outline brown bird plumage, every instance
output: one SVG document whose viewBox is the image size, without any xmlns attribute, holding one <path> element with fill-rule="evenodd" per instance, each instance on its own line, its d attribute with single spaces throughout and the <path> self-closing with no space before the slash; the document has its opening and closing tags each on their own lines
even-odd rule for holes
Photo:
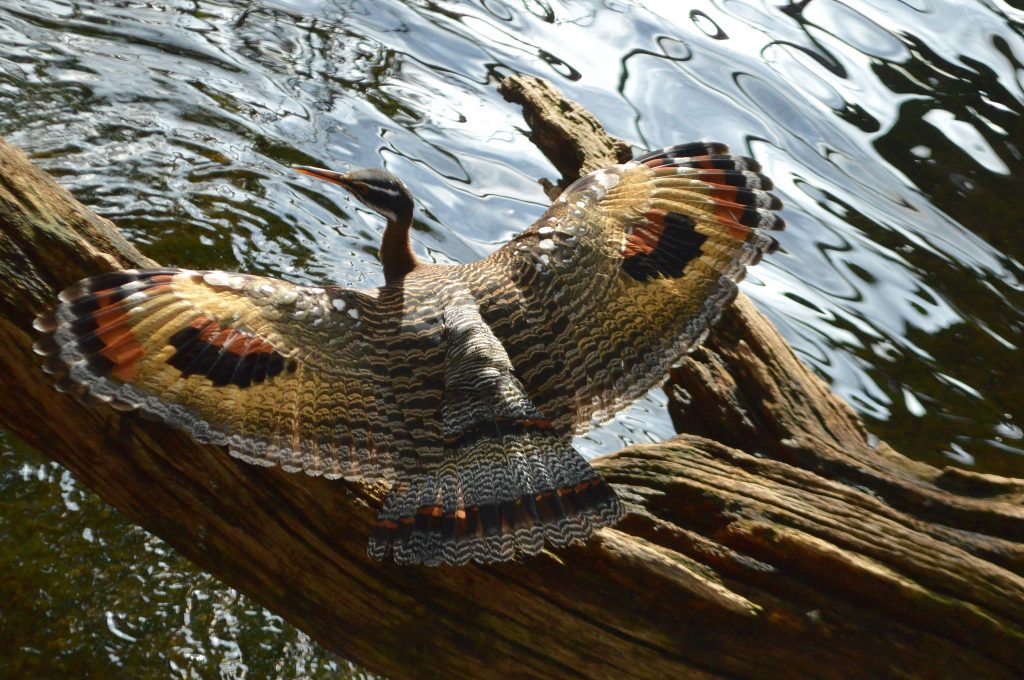
<svg viewBox="0 0 1024 680">
<path fill-rule="evenodd" d="M 380 250 L 387 284 L 378 289 L 314 288 L 243 274 L 172 269 L 115 272 L 84 280 L 64 291 L 54 312 L 35 321 L 46 370 L 58 376 L 56 386 L 120 408 L 143 408 L 248 462 L 336 478 L 387 479 L 394 483 L 370 540 L 370 556 L 431 565 L 499 561 L 582 540 L 619 519 L 624 511 L 614 492 L 570 444 L 572 435 L 611 415 L 663 379 L 669 365 L 699 343 L 736 292 L 736 280 L 776 244 L 764 231 L 783 227 L 769 183 L 753 160 L 729 155 L 724 145 L 697 143 L 670 148 L 586 176 L 567 189 L 536 223 L 484 260 L 461 266 L 423 264 L 413 256 L 408 235 L 414 203 L 401 181 L 382 171 L 333 172 L 304 166 L 298 170 L 340 185 L 388 219 Z"/>
</svg>

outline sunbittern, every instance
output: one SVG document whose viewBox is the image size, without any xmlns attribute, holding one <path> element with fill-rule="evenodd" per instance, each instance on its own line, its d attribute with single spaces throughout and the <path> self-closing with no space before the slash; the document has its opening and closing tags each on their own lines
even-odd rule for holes
<svg viewBox="0 0 1024 680">
<path fill-rule="evenodd" d="M 765 232 L 784 225 L 772 211 L 781 207 L 754 160 L 729 155 L 724 144 L 694 143 L 665 149 L 586 176 L 568 188 L 538 221 L 490 256 L 465 266 L 421 263 L 410 248 L 413 197 L 398 178 L 379 169 L 340 173 L 306 166 L 296 170 L 341 186 L 387 219 L 380 252 L 386 284 L 378 289 L 314 288 L 245 274 L 169 269 L 108 273 L 84 280 L 62 292 L 55 312 L 37 320 L 39 350 L 59 387 L 119 408 L 142 408 L 249 463 L 337 478 L 386 479 L 394 482 L 369 542 L 369 555 L 382 560 L 390 551 L 398 563 L 453 564 L 499 561 L 584 539 L 623 516 L 623 507 L 613 491 L 571 445 L 571 437 L 615 412 L 663 379 L 669 365 L 698 344 L 735 294 L 746 267 L 776 246 Z"/>
</svg>

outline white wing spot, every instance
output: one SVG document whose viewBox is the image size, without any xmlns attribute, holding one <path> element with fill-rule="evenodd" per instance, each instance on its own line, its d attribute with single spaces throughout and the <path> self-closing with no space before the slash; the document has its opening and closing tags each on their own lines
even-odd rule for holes
<svg viewBox="0 0 1024 680">
<path fill-rule="evenodd" d="M 135 280 L 127 283 L 122 286 L 122 290 L 136 290 L 142 287 L 145 283 L 141 280 Z"/>
<path fill-rule="evenodd" d="M 123 305 L 133 307 L 141 303 L 149 297 L 148 293 L 144 291 L 138 291 L 127 296 L 122 302 Z"/>
<path fill-rule="evenodd" d="M 294 303 L 299 297 L 297 292 L 292 289 L 285 287 L 281 287 L 275 291 L 276 293 L 274 300 L 275 304 L 284 305 L 288 305 Z"/>
<path fill-rule="evenodd" d="M 214 271 L 215 272 L 210 272 L 204 275 L 204 280 L 208 285 L 216 287 L 229 287 L 230 285 L 229 277 L 224 272 Z"/>
</svg>

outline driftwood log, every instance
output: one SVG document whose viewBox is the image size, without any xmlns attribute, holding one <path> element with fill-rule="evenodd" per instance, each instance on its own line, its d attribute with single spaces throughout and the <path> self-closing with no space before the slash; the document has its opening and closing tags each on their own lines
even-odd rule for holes
<svg viewBox="0 0 1024 680">
<path fill-rule="evenodd" d="M 368 560 L 364 548 L 385 489 L 249 466 L 138 414 L 86 408 L 52 389 L 32 353 L 31 319 L 51 305 L 57 291 L 83 277 L 114 268 L 152 266 L 110 223 L 90 212 L 12 146 L 0 142 L 0 351 L 2 424 L 71 470 L 82 483 L 199 565 L 291 622 L 333 651 L 388 677 L 718 677 L 1020 677 L 1024 669 L 1024 481 L 911 462 L 884 443 L 872 442 L 859 418 L 794 356 L 772 325 L 741 295 L 706 345 L 672 375 L 677 420 L 690 432 L 658 445 L 635 446 L 596 462 L 630 506 L 627 519 L 583 546 L 493 567 L 401 568 Z M 524 105 L 535 130 L 544 130 L 549 149 L 570 148 L 576 159 L 555 161 L 568 180 L 580 169 L 617 161 L 622 148 L 591 119 L 571 120 L 562 115 L 573 106 L 539 80 L 517 79 L 503 90 Z"/>
</svg>

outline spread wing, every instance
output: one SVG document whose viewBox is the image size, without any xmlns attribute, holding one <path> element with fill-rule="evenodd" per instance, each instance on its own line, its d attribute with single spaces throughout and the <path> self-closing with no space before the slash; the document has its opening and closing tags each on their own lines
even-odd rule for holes
<svg viewBox="0 0 1024 680">
<path fill-rule="evenodd" d="M 534 404 L 563 430 L 586 431 L 592 419 L 605 420 L 665 377 L 668 366 L 700 342 L 734 296 L 745 269 L 777 246 L 765 231 L 782 229 L 783 221 L 773 213 L 782 203 L 766 191 L 772 187 L 754 160 L 730 155 L 725 145 L 696 143 L 669 148 L 583 177 L 564 192 L 540 220 L 486 260 L 465 268 L 484 317 L 504 344 Z"/>
<path fill-rule="evenodd" d="M 393 478 L 397 465 L 415 459 L 414 437 L 427 448 L 432 437 L 410 430 L 408 417 L 387 380 L 378 379 L 381 371 L 373 341 L 381 319 L 379 291 L 301 287 L 277 280 L 247 275 L 165 269 L 116 272 L 87 279 L 64 291 L 54 313 L 35 322 L 42 334 L 36 350 L 48 356 L 44 367 L 60 376 L 57 387 L 123 408 L 140 408 L 188 431 L 200 441 L 227 445 L 232 455 L 254 463 L 334 477 Z"/>
<path fill-rule="evenodd" d="M 64 291 L 54 313 L 35 322 L 42 334 L 36 349 L 47 357 L 44 367 L 59 376 L 58 388 L 122 408 L 140 408 L 186 430 L 201 441 L 227 445 L 232 455 L 253 463 L 333 477 L 388 478 L 395 481 L 370 540 L 369 555 L 381 559 L 391 552 L 397 562 L 430 564 L 501 561 L 540 551 L 546 542 L 559 547 L 588 538 L 597 528 L 616 522 L 624 511 L 614 492 L 532 404 L 515 377 L 507 354 L 484 322 L 467 287 L 448 277 L 457 267 L 426 268 L 398 285 L 371 291 L 297 286 L 277 280 L 239 274 L 176 270 L 125 271 L 89 278 Z"/>
</svg>

